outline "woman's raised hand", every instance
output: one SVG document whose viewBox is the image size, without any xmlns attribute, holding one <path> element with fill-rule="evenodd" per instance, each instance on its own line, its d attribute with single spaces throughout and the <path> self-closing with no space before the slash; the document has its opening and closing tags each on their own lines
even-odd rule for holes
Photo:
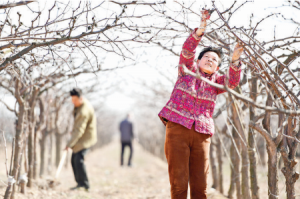
<svg viewBox="0 0 300 199">
<path fill-rule="evenodd" d="M 198 36 L 202 35 L 206 28 L 207 22 L 206 22 L 210 17 L 212 12 L 209 10 L 202 10 L 201 13 L 202 14 L 201 17 L 201 21 L 200 26 L 197 31 L 197 34 Z"/>
<path fill-rule="evenodd" d="M 211 15 L 211 11 L 209 10 L 202 10 L 201 12 L 202 16 L 201 17 L 201 21 L 205 21 L 209 19 Z"/>
<path fill-rule="evenodd" d="M 234 49 L 233 55 L 232 56 L 232 60 L 231 58 L 232 62 L 233 62 L 237 61 L 237 59 L 238 61 L 244 49 L 243 46 L 239 43 L 237 43 Z"/>
</svg>

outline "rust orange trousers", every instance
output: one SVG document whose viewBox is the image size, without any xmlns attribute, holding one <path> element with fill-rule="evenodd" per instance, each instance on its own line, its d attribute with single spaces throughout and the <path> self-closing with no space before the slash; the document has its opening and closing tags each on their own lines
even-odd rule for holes
<svg viewBox="0 0 300 199">
<path fill-rule="evenodd" d="M 210 139 L 210 135 L 199 133 L 195 131 L 194 125 L 189 129 L 179 124 L 168 121 L 166 128 L 165 151 L 166 158 L 168 163 L 168 167 L 169 177 L 171 188 L 171 199 L 186 199 L 187 197 L 188 183 L 190 186 L 190 199 L 207 199 L 207 181 L 209 170 L 209 159 Z"/>
</svg>

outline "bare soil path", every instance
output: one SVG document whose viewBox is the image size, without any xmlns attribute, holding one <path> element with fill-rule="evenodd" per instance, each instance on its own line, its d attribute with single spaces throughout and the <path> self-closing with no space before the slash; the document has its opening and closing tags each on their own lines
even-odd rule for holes
<svg viewBox="0 0 300 199">
<path fill-rule="evenodd" d="M 91 186 L 90 192 L 86 192 L 82 190 L 78 191 L 70 191 L 69 188 L 76 185 L 70 164 L 66 169 L 64 167 L 59 177 L 60 184 L 53 189 L 47 187 L 44 179 L 39 180 L 35 183 L 35 187 L 31 189 L 27 189 L 27 193 L 24 195 L 18 193 L 16 198 L 25 199 L 93 199 L 166 199 L 170 198 L 169 191 L 170 187 L 168 179 L 167 164 L 163 161 L 144 150 L 140 145 L 134 144 L 133 167 L 120 167 L 119 162 L 120 146 L 117 140 L 106 146 L 88 153 L 85 160 L 88 172 L 89 179 Z M 209 189 L 209 198 L 214 199 L 221 199 L 225 198 L 212 189 Z M 6 188 L 0 184 L 0 198 Z M 129 151 L 126 148 L 125 155 L 126 164 Z"/>
</svg>

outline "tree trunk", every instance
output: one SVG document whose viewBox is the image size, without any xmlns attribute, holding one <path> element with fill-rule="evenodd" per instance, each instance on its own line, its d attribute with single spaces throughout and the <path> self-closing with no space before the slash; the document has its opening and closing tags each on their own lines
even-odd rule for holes
<svg viewBox="0 0 300 199">
<path fill-rule="evenodd" d="M 296 198 L 295 193 L 295 184 L 296 182 L 299 178 L 299 173 L 295 171 L 296 169 L 297 162 L 296 157 L 296 150 L 298 146 L 299 143 L 294 140 L 288 138 L 287 143 L 288 149 L 282 145 L 281 148 L 281 155 L 284 166 L 281 170 L 285 177 L 286 181 L 286 188 L 287 198 L 291 199 L 295 199 Z M 286 129 L 286 134 L 289 136 L 294 137 L 296 133 L 297 132 L 293 130 L 296 128 L 296 120 L 293 119 L 295 118 L 289 117 L 288 120 L 288 125 Z M 296 137 L 299 141 L 300 135 L 300 129 L 297 131 L 299 131 Z"/>
<path fill-rule="evenodd" d="M 24 143 L 23 152 L 24 150 L 23 156 L 24 160 L 23 164 L 24 162 L 24 172 L 25 174 L 23 175 L 28 174 L 27 160 L 26 149 L 26 143 Z M 21 181 L 20 179 L 20 190 L 21 188 L 20 192 L 24 194 L 26 193 L 26 181 L 22 179 Z M 27 178 L 27 175 L 26 176 Z"/>
<path fill-rule="evenodd" d="M 51 175 L 52 169 L 52 156 L 53 152 L 52 154 L 53 140 L 53 136 L 51 133 L 49 136 L 49 146 L 48 150 L 49 148 L 48 154 L 48 158 L 47 169 L 47 173 Z"/>
<path fill-rule="evenodd" d="M 217 160 L 215 156 L 215 146 L 213 145 L 216 145 L 212 142 L 210 146 L 210 164 L 212 175 L 213 181 L 212 188 L 217 189 L 218 189 L 219 185 L 218 187 L 218 178 L 217 169 L 216 160 Z"/>
<path fill-rule="evenodd" d="M 45 157 L 46 141 L 46 137 L 47 131 L 45 128 L 42 133 L 42 137 L 40 141 L 40 170 L 39 174 L 40 178 L 42 178 L 44 174 L 45 168 Z"/>
<path fill-rule="evenodd" d="M 267 160 L 266 153 L 267 153 L 266 150 L 266 142 L 264 138 L 260 137 L 259 138 L 257 141 L 257 145 L 260 158 L 262 165 L 264 166 L 268 165 L 267 164 L 266 158 Z"/>
<path fill-rule="evenodd" d="M 279 196 L 277 195 L 279 194 L 278 187 L 278 166 L 277 168 L 279 158 L 279 154 L 276 146 L 267 146 L 268 160 L 268 191 L 269 199 L 278 199 Z"/>
<path fill-rule="evenodd" d="M 21 182 L 20 180 L 20 184 L 21 190 L 20 192 L 24 194 L 26 193 L 26 182 L 22 180 Z"/>
<path fill-rule="evenodd" d="M 259 199 L 259 190 L 257 178 L 257 164 L 255 152 L 256 152 L 255 147 L 255 135 L 254 130 L 253 130 L 249 128 L 248 136 L 249 154 L 250 169 L 250 173 L 251 191 L 252 199 Z"/>
<path fill-rule="evenodd" d="M 17 178 L 19 166 L 19 157 L 21 153 L 22 145 L 22 140 L 23 128 L 25 109 L 24 103 L 19 93 L 19 81 L 20 80 L 16 79 L 15 86 L 15 95 L 18 102 L 19 107 L 18 120 L 16 131 L 15 140 L 14 156 L 13 161 L 13 168 L 11 174 L 15 180 Z M 4 199 L 14 199 L 15 185 L 15 183 L 8 183 L 8 185 L 5 192 Z M 13 188 L 13 192 L 12 190 Z"/>
<path fill-rule="evenodd" d="M 35 130 L 34 134 L 33 145 L 33 150 L 34 148 L 33 153 L 33 162 L 34 160 L 33 167 L 33 179 L 36 179 L 37 177 L 37 168 L 38 170 L 37 165 L 38 167 L 37 160 L 37 133 L 39 133 Z"/>
<path fill-rule="evenodd" d="M 60 133 L 56 132 L 55 135 L 56 140 L 55 142 L 56 148 L 55 146 L 56 150 L 55 163 L 56 167 L 58 167 L 61 157 L 61 153 L 62 149 L 61 150 L 62 140 L 62 135 Z"/>
<path fill-rule="evenodd" d="M 44 173 L 45 163 L 45 142 L 48 131 L 47 126 L 48 123 L 47 122 L 46 116 L 47 116 L 49 112 L 47 111 L 45 114 L 45 106 L 43 98 L 40 97 L 38 100 L 39 104 L 39 110 L 40 108 L 39 115 L 39 119 L 38 126 L 36 130 L 35 137 L 35 143 L 37 146 L 37 136 L 39 132 L 41 135 L 41 139 L 39 140 L 40 148 L 40 165 L 39 176 L 41 179 Z M 35 154 L 35 157 L 37 157 L 37 151 Z M 36 174 L 37 172 L 37 166 L 36 168 Z M 37 150 L 36 148 L 35 152 Z"/>
<path fill-rule="evenodd" d="M 24 173 L 26 173 L 26 177 L 29 177 L 27 176 L 28 174 L 28 163 L 27 156 L 28 158 L 27 153 L 27 145 L 26 141 L 22 144 L 24 144 L 23 149 L 22 148 L 23 151 L 22 155 L 24 159 Z M 26 192 L 26 185 L 27 181 L 23 180 L 21 181 L 20 182 L 21 193 L 25 194 Z M 27 134 L 26 131 L 25 134 Z"/>
<path fill-rule="evenodd" d="M 278 168 L 279 154 L 277 144 L 272 140 L 273 141 L 269 141 L 265 140 L 269 143 L 267 143 L 268 163 L 268 191 L 269 199 L 274 199 L 278 198 L 279 191 L 278 190 Z M 267 112 L 262 122 L 264 128 L 269 134 L 271 138 L 271 113 Z M 269 92 L 268 95 L 266 103 L 267 106 L 271 106 L 273 102 L 272 96 Z M 282 124 L 283 118 L 281 114 L 278 119 L 278 125 Z"/>
<path fill-rule="evenodd" d="M 23 159 L 23 156 L 22 155 L 20 155 L 20 161 L 19 161 L 19 164 L 20 166 L 19 166 L 19 172 L 18 172 L 18 175 L 17 178 L 18 180 L 20 180 L 21 172 L 22 172 L 22 159 Z M 22 148 L 22 151 L 24 151 L 24 148 Z M 19 186 L 20 186 L 20 183 Z M 22 154 L 22 153 L 21 154 Z"/>
<path fill-rule="evenodd" d="M 218 167 L 218 181 L 219 179 L 218 183 L 219 187 L 218 185 L 218 191 L 223 194 L 224 190 L 223 189 L 223 178 L 222 165 L 223 167 L 222 152 L 221 143 L 220 139 L 217 139 L 217 143 L 216 145 L 217 151 Z"/>
<path fill-rule="evenodd" d="M 286 158 L 283 159 L 285 165 L 281 170 L 284 175 L 286 179 L 286 188 L 287 198 L 290 199 L 294 199 L 296 198 L 295 193 L 295 184 L 296 182 L 299 178 L 299 173 L 297 172 L 295 172 L 295 166 L 297 165 L 297 161 L 293 159 L 289 159 L 286 154 Z"/>
<path fill-rule="evenodd" d="M 240 139 L 239 135 L 238 135 L 236 130 L 233 127 L 232 134 L 237 147 L 234 151 L 235 161 L 233 162 L 234 168 L 234 178 L 236 190 L 236 197 L 237 199 L 241 199 L 243 198 L 242 195 L 241 185 L 240 176 L 240 157 L 237 151 L 238 150 L 240 150 Z"/>
<path fill-rule="evenodd" d="M 15 138 L 13 138 L 13 142 L 12 149 L 11 159 L 10 166 L 9 175 L 12 176 L 12 167 L 15 154 L 15 140 L 16 142 Z M 14 184 L 12 188 L 13 189 L 12 191 L 11 198 L 14 198 L 15 191 L 16 187 Z M 16 130 L 17 132 L 17 129 Z M 20 165 L 20 162 L 19 163 Z"/>
<path fill-rule="evenodd" d="M 36 99 L 39 89 L 38 89 L 35 87 L 34 86 L 29 103 L 28 118 L 29 129 L 28 144 L 28 165 L 29 163 L 28 172 L 28 181 L 27 185 L 28 187 L 32 187 L 32 183 L 34 174 L 34 161 L 35 145 L 34 141 L 35 131 L 35 111 L 34 113 L 35 107 Z"/>
<path fill-rule="evenodd" d="M 238 105 L 238 102 L 230 95 L 231 100 L 233 101 L 232 106 L 232 117 L 235 128 L 233 128 L 233 133 L 234 139 L 238 147 L 238 149 L 241 149 L 241 155 L 242 165 L 241 170 L 242 180 L 241 185 L 242 196 L 239 195 L 238 191 L 239 188 L 237 187 L 237 198 L 241 197 L 244 199 L 250 199 L 249 179 L 249 175 L 248 173 L 249 169 L 248 150 L 247 142 L 245 132 L 243 125 L 241 116 L 240 111 L 241 110 Z M 238 88 L 234 89 L 238 92 L 239 92 Z M 238 169 L 235 171 L 239 174 Z M 240 186 L 237 182 L 236 186 Z"/>
<path fill-rule="evenodd" d="M 40 170 L 39 174 L 40 178 L 42 178 L 45 172 L 45 168 L 46 156 L 45 158 L 46 150 L 46 146 L 50 144 L 47 143 L 47 138 L 50 132 L 49 128 L 50 129 L 51 128 L 49 124 L 50 123 L 50 119 L 48 119 L 52 117 L 50 117 L 46 119 L 46 126 L 41 132 L 42 136 L 40 140 Z M 46 114 L 48 115 L 48 111 Z M 48 167 L 47 168 L 48 170 Z"/>
<path fill-rule="evenodd" d="M 243 146 L 242 149 L 242 168 L 241 166 L 242 174 L 242 181 L 241 185 L 242 187 L 242 191 L 243 199 L 251 199 L 250 193 L 249 182 L 249 166 L 248 151 L 247 147 Z"/>
<path fill-rule="evenodd" d="M 28 178 L 27 187 L 32 187 L 33 173 L 33 132 L 34 134 L 32 124 L 29 124 L 29 128 L 28 145 Z"/>
<path fill-rule="evenodd" d="M 249 154 L 250 170 L 251 193 L 252 199 L 259 199 L 259 189 L 257 179 L 257 165 L 256 156 L 255 141 L 255 137 L 256 135 L 253 129 L 249 128 L 248 135 L 248 144 L 249 148 L 248 150 Z M 251 88 L 250 96 L 254 102 L 256 102 L 257 84 L 257 78 L 254 77 L 253 72 L 252 75 Z M 253 106 L 249 106 L 249 120 L 252 121 L 254 120 L 255 114 L 255 109 Z M 265 151 L 265 147 L 263 150 Z"/>
<path fill-rule="evenodd" d="M 233 195 L 235 190 L 235 165 L 236 161 L 235 150 L 236 150 L 233 143 L 232 141 L 230 149 L 230 154 L 231 160 L 233 164 L 233 167 L 229 167 L 231 168 L 231 172 L 230 185 L 228 192 L 228 197 L 231 199 L 233 199 Z"/>
</svg>

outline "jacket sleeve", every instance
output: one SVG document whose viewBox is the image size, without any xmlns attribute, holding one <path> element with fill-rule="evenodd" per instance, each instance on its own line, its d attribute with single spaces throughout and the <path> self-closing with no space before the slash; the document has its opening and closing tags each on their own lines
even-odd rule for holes
<svg viewBox="0 0 300 199">
<path fill-rule="evenodd" d="M 241 66 L 241 61 L 238 66 L 234 66 L 236 65 L 232 64 L 232 62 L 229 68 L 229 73 L 228 88 L 233 89 L 239 84 L 240 80 Z M 222 75 L 224 76 L 220 76 L 216 79 L 216 83 L 223 85 L 225 85 L 226 81 L 225 82 L 226 75 Z M 217 89 L 217 94 L 220 94 L 226 92 L 226 91 L 221 89 Z"/>
<path fill-rule="evenodd" d="M 67 145 L 68 147 L 72 148 L 82 136 L 84 134 L 88 121 L 88 116 L 86 114 L 78 113 L 75 118 L 74 123 L 73 129 L 72 132 L 72 136 L 70 140 Z"/>
<path fill-rule="evenodd" d="M 200 35 L 202 36 L 197 36 L 196 31 L 197 31 L 197 27 L 190 35 L 186 40 L 184 44 L 183 45 L 182 50 L 180 56 L 178 76 L 184 76 L 184 72 L 182 67 L 181 66 L 181 65 L 185 65 L 189 70 L 195 71 L 194 67 L 194 63 L 196 48 L 201 40 L 204 34 Z"/>
</svg>

